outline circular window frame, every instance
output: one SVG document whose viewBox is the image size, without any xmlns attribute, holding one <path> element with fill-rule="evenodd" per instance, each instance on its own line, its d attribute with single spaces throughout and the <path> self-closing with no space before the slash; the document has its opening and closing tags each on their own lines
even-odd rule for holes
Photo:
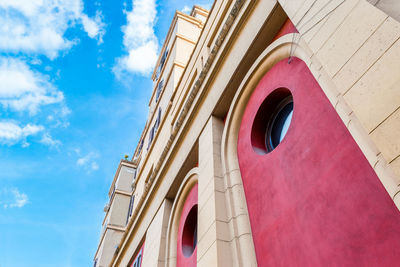
<svg viewBox="0 0 400 267">
<path fill-rule="evenodd" d="M 260 104 L 256 112 L 251 129 L 251 144 L 253 149 L 256 154 L 262 155 L 270 153 L 278 147 L 279 145 L 285 138 L 283 138 L 276 146 L 271 145 L 269 142 L 274 125 L 277 118 L 280 113 L 288 104 L 293 103 L 293 108 L 292 112 L 294 113 L 294 99 L 291 91 L 287 88 L 281 87 L 283 88 L 278 88 L 269 93 Z M 293 122 L 291 118 L 291 122 L 285 135 L 286 136 L 289 131 Z"/>
<path fill-rule="evenodd" d="M 269 118 L 267 125 L 267 127 L 265 133 L 265 140 L 266 148 L 268 152 L 272 152 L 283 140 L 286 135 L 288 130 L 286 132 L 283 138 L 279 142 L 278 144 L 274 145 L 273 136 L 273 132 L 276 125 L 277 120 L 279 116 L 284 110 L 288 105 L 292 104 L 292 106 L 291 110 L 286 118 L 286 120 L 290 113 L 292 113 L 294 109 L 293 96 L 291 95 L 283 99 L 276 107 L 273 113 Z M 288 129 L 290 128 L 291 122 L 292 121 L 290 121 Z"/>
</svg>

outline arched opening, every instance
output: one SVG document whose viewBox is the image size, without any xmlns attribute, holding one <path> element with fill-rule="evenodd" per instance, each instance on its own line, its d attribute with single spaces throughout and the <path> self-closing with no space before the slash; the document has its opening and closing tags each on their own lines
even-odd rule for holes
<svg viewBox="0 0 400 267">
<path fill-rule="evenodd" d="M 167 234 L 167 243 L 166 266 L 173 267 L 194 267 L 197 263 L 197 224 L 198 186 L 197 166 L 189 171 L 183 180 L 176 194 L 174 202 L 172 207 L 171 216 L 169 220 Z"/>
</svg>

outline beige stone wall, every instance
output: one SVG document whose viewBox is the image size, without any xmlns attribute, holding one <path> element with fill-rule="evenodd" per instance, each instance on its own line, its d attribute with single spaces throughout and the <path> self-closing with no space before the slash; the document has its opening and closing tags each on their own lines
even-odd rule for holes
<svg viewBox="0 0 400 267">
<path fill-rule="evenodd" d="M 231 218 L 228 217 L 227 210 L 225 203 L 225 187 L 222 174 L 221 151 L 221 141 L 223 126 L 223 122 L 217 118 L 211 117 L 199 138 L 199 173 L 198 210 L 198 241 L 197 258 L 198 266 L 233 266 L 232 261 L 230 243 L 229 222 Z"/>
<path fill-rule="evenodd" d="M 158 267 L 165 266 L 166 237 L 169 217 L 171 210 L 172 203 L 169 200 L 165 200 L 156 214 L 148 229 L 146 233 L 145 242 L 142 265 L 147 267 L 160 266 Z"/>
<path fill-rule="evenodd" d="M 200 23 L 179 23 L 178 26 L 177 30 L 177 34 L 182 35 L 189 40 L 195 43 L 196 43 L 199 37 L 202 27 L 198 27 L 200 26 Z M 180 18 L 180 20 L 186 20 L 187 22 L 187 16 Z"/>
<path fill-rule="evenodd" d="M 350 109 L 349 113 L 360 122 L 365 132 L 374 143 L 374 156 L 368 157 L 371 164 L 377 172 L 390 195 L 394 198 L 399 191 L 400 177 L 399 163 L 397 161 L 400 154 L 400 131 L 399 124 L 396 119 L 400 105 L 400 77 L 398 73 L 398 67 L 400 63 L 400 24 L 388 15 L 364 0 L 333 1 L 334 5 L 322 0 L 312 1 L 306 0 L 302 1 L 286 0 L 281 2 L 284 9 L 293 20 L 299 30 L 301 36 L 306 42 L 316 63 L 321 65 L 320 71 L 324 71 L 333 82 L 338 92 Z M 353 135 L 362 148 L 367 140 L 361 141 Z M 386 173 L 382 177 L 381 173 Z"/>
<path fill-rule="evenodd" d="M 104 239 L 99 250 L 97 256 L 96 254 L 95 259 L 97 259 L 97 263 L 96 267 L 108 267 L 114 255 L 115 250 L 118 245 L 119 245 L 123 232 L 118 230 L 111 229 L 107 229 L 105 233 Z"/>
<path fill-rule="evenodd" d="M 127 217 L 130 199 L 130 195 L 125 193 L 118 193 L 118 192 L 114 194 L 114 197 L 113 202 L 117 204 L 115 205 L 111 205 L 110 212 L 109 210 L 110 215 L 109 224 L 124 227 L 126 223 L 126 219 Z"/>
<path fill-rule="evenodd" d="M 136 169 L 126 166 L 121 166 L 117 180 L 115 184 L 115 189 L 117 190 L 121 190 L 127 192 L 131 192 L 132 190 L 131 186 L 134 180 L 135 170 Z"/>
</svg>

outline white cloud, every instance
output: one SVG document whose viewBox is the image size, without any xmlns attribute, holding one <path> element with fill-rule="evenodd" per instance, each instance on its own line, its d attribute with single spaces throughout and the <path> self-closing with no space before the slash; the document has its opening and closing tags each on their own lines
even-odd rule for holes
<svg viewBox="0 0 400 267">
<path fill-rule="evenodd" d="M 34 69 L 43 64 L 41 56 L 45 55 L 52 60 L 79 41 L 76 37 L 66 32 L 70 29 L 85 31 L 89 37 L 97 40 L 99 44 L 103 42 L 106 27 L 102 13 L 98 10 L 92 18 L 85 13 L 83 0 L 0 0 L 0 51 L 4 56 L 0 56 L 0 113 L 2 117 L 0 121 L 0 145 L 13 145 L 19 143 L 24 147 L 28 147 L 27 137 L 41 134 L 41 138 L 33 138 L 38 142 L 51 147 L 58 147 L 62 142 L 53 138 L 49 132 L 50 128 L 68 127 L 67 117 L 70 111 L 65 104 L 64 95 L 53 83 L 49 76 Z M 52 66 L 43 66 L 46 72 L 52 71 Z M 47 118 L 39 123 L 31 122 L 42 118 Z M 60 70 L 55 73 L 55 79 L 59 78 Z M 25 112 L 29 112 L 29 119 L 24 118 Z M 15 119 L 6 121 L 7 117 Z"/>
<path fill-rule="evenodd" d="M 21 193 L 17 188 L 13 188 L 9 189 L 4 189 L 0 191 L 0 205 L 4 208 L 21 208 L 26 205 L 29 201 L 28 197 L 25 193 Z"/>
<path fill-rule="evenodd" d="M 91 152 L 87 154 L 87 155 L 79 157 L 76 163 L 77 165 L 78 166 L 83 168 L 89 172 L 94 171 L 99 169 L 99 166 L 96 160 L 99 156 L 98 154 L 94 152 Z M 76 149 L 75 151 L 79 156 L 80 154 L 80 149 Z"/>
<path fill-rule="evenodd" d="M 77 41 L 68 39 L 64 35 L 67 29 L 76 25 L 81 24 L 90 37 L 97 39 L 100 43 L 105 32 L 105 27 L 101 13 L 97 13 L 94 19 L 88 17 L 83 11 L 83 0 L 0 0 L 0 50 L 11 52 L 22 52 L 36 54 L 43 54 L 52 59 L 56 57 L 60 51 L 70 48 Z"/>
<path fill-rule="evenodd" d="M 126 12 L 127 16 L 127 25 L 123 26 L 122 30 L 124 34 L 123 42 L 124 46 L 128 53 L 128 54 L 118 59 L 114 68 L 114 72 L 119 78 L 122 73 L 127 72 L 138 73 L 142 75 L 148 75 L 153 69 L 158 57 L 158 41 L 154 32 L 154 27 L 156 19 L 156 5 L 155 0 L 133 0 L 133 8 L 131 12 Z"/>
<path fill-rule="evenodd" d="M 99 164 L 98 166 L 97 162 L 92 162 L 91 165 L 92 170 L 98 170 L 99 168 Z"/>
<path fill-rule="evenodd" d="M 13 111 L 28 111 L 32 115 L 36 113 L 40 106 L 63 102 L 64 97 L 63 93 L 55 88 L 50 82 L 48 77 L 38 72 L 32 71 L 27 64 L 19 59 L 0 57 L 0 103 L 4 109 L 9 109 Z"/>
<path fill-rule="evenodd" d="M 104 20 L 101 11 L 97 11 L 94 19 L 91 19 L 85 14 L 82 15 L 82 22 L 84 29 L 87 33 L 90 38 L 94 38 L 97 39 L 99 44 L 103 42 L 103 37 L 105 33 L 105 23 L 102 21 Z"/>
<path fill-rule="evenodd" d="M 24 147 L 29 146 L 29 143 L 27 143 L 27 137 L 35 135 L 44 130 L 44 127 L 40 125 L 28 124 L 24 126 L 19 126 L 16 122 L 10 121 L 0 121 L 0 144 L 11 145 L 21 142 Z"/>
<path fill-rule="evenodd" d="M 61 144 L 61 141 L 53 139 L 51 135 L 48 133 L 44 133 L 46 134 L 43 134 L 42 138 L 39 142 L 50 147 L 54 147 L 58 148 Z"/>
<path fill-rule="evenodd" d="M 190 13 L 192 9 L 192 8 L 188 6 L 184 6 L 184 8 L 182 10 L 183 13 Z"/>
<path fill-rule="evenodd" d="M 64 105 L 60 106 L 62 107 L 53 110 L 51 114 L 47 115 L 46 120 L 46 122 L 50 124 L 51 128 L 67 128 L 70 124 L 67 119 L 68 119 L 68 116 L 71 112 L 69 108 Z"/>
<path fill-rule="evenodd" d="M 42 63 L 42 61 L 41 60 L 37 58 L 33 58 L 30 62 L 30 64 L 35 65 L 41 65 Z"/>
</svg>

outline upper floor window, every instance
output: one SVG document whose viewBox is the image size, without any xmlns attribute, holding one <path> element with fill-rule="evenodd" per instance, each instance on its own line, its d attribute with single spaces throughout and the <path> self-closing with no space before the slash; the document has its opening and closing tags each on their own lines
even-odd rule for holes
<svg viewBox="0 0 400 267">
<path fill-rule="evenodd" d="M 165 52 L 163 54 L 162 58 L 161 58 L 159 66 L 156 73 L 156 80 L 158 80 L 159 76 L 160 75 L 164 65 L 167 57 L 168 55 L 168 50 L 165 50 Z"/>
<path fill-rule="evenodd" d="M 115 193 L 116 187 L 115 189 L 115 184 L 113 187 L 112 195 L 111 193 L 110 199 L 111 201 Z"/>
<path fill-rule="evenodd" d="M 154 101 L 158 102 L 159 98 L 160 95 L 164 84 L 164 80 L 162 79 L 158 84 L 156 94 L 156 100 Z"/>
<path fill-rule="evenodd" d="M 127 225 L 129 221 L 129 219 L 132 215 L 134 202 L 135 196 L 136 195 L 132 195 L 130 200 L 128 212 L 126 223 Z"/>
<path fill-rule="evenodd" d="M 147 150 L 149 149 L 153 140 L 155 131 L 155 127 L 153 126 L 150 131 L 149 134 L 149 140 Z"/>
<path fill-rule="evenodd" d="M 158 111 L 157 119 L 156 120 L 155 124 L 154 128 L 155 126 L 155 131 L 157 131 L 159 127 L 161 119 L 161 115 L 162 111 L 161 106 Z"/>
<path fill-rule="evenodd" d="M 153 127 L 151 129 L 149 133 L 149 141 L 148 145 L 147 150 L 149 149 L 154 138 L 156 132 L 157 132 L 161 119 L 161 112 L 162 114 L 161 106 L 158 111 L 157 119 L 156 120 Z"/>
<path fill-rule="evenodd" d="M 163 54 L 163 55 L 160 61 L 160 65 L 159 67 L 161 71 L 165 63 L 166 59 L 168 55 L 168 50 L 166 50 Z"/>
<path fill-rule="evenodd" d="M 140 155 L 141 152 L 144 144 L 144 139 L 142 139 L 139 145 L 139 147 L 137 155 Z"/>
</svg>

